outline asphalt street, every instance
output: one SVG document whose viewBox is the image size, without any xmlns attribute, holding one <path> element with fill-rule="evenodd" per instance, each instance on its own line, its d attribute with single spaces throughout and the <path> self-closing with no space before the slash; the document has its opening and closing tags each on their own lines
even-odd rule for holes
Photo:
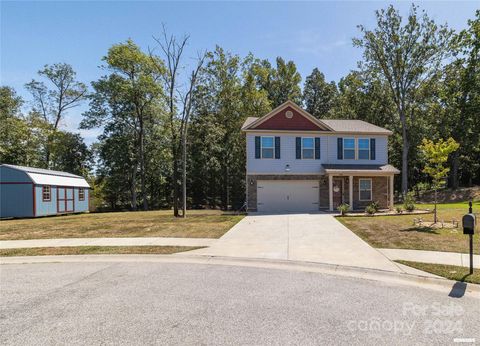
<svg viewBox="0 0 480 346">
<path fill-rule="evenodd" d="M 0 341 L 2 345 L 109 345 L 113 344 L 138 345 L 198 344 L 219 345 L 283 345 L 290 344 L 313 345 L 453 344 L 455 338 L 474 338 L 480 343 L 480 301 L 472 297 L 452 298 L 444 293 L 413 287 L 401 286 L 373 281 L 297 271 L 219 265 L 141 262 L 137 263 L 76 263 L 8 264 L 0 266 L 1 311 Z"/>
</svg>

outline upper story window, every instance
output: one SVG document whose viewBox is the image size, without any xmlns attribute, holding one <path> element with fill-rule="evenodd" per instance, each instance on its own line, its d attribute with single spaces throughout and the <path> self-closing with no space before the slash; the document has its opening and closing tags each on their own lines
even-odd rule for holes
<svg viewBox="0 0 480 346">
<path fill-rule="evenodd" d="M 302 139 L 302 158 L 305 159 L 314 159 L 314 138 L 309 137 L 305 137 L 303 138 Z"/>
<path fill-rule="evenodd" d="M 84 201 L 85 199 L 85 189 L 83 188 L 79 188 L 79 199 L 80 201 Z"/>
<path fill-rule="evenodd" d="M 49 186 L 44 185 L 43 187 L 42 185 L 42 200 L 43 202 L 47 202 L 51 201 L 51 187 Z"/>
<path fill-rule="evenodd" d="M 344 138 L 343 141 L 343 159 L 355 159 L 355 139 L 353 138 Z"/>
<path fill-rule="evenodd" d="M 362 201 L 368 201 L 372 200 L 372 180 L 370 179 L 359 179 L 359 200 Z"/>
<path fill-rule="evenodd" d="M 261 157 L 264 158 L 269 159 L 273 159 L 274 157 L 274 137 L 263 137 L 262 135 L 261 140 Z"/>
<path fill-rule="evenodd" d="M 366 138 L 359 138 L 358 141 L 358 159 L 363 160 L 369 160 L 370 158 L 370 139 Z"/>
</svg>

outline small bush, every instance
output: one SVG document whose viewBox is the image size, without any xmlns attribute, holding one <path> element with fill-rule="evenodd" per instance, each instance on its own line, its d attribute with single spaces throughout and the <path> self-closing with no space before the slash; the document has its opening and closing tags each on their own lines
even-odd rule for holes
<svg viewBox="0 0 480 346">
<path fill-rule="evenodd" d="M 374 212 L 378 212 L 380 208 L 379 203 L 375 201 L 376 202 L 373 202 L 369 205 L 376 211 Z"/>
<path fill-rule="evenodd" d="M 374 206 L 373 207 L 371 203 L 370 205 L 368 205 L 365 209 L 365 213 L 369 215 L 374 215 L 376 212 L 377 211 Z"/>
<path fill-rule="evenodd" d="M 345 215 L 348 211 L 350 207 L 348 204 L 344 203 L 340 204 L 337 208 L 338 212 L 339 211 L 342 216 Z"/>
<path fill-rule="evenodd" d="M 402 206 L 396 206 L 396 208 L 395 209 L 398 214 L 400 214 L 404 211 L 403 210 Z"/>
<path fill-rule="evenodd" d="M 415 205 L 414 194 L 411 190 L 409 193 L 408 191 L 404 198 L 403 208 L 407 211 L 410 212 L 414 210 L 415 210 Z"/>
</svg>

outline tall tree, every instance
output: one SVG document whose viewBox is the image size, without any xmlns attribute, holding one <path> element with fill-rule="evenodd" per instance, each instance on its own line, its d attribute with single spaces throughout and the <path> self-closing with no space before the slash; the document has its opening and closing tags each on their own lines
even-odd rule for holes
<svg viewBox="0 0 480 346">
<path fill-rule="evenodd" d="M 268 60 L 256 60 L 252 67 L 259 89 L 264 90 L 268 93 L 268 96 L 274 108 L 289 100 L 301 105 L 302 95 L 300 84 L 301 80 L 301 76 L 296 67 L 295 63 L 292 61 L 285 62 L 284 58 L 278 57 L 276 59 L 276 68 L 273 68 Z"/>
<path fill-rule="evenodd" d="M 376 11 L 377 27 L 371 31 L 360 24 L 359 28 L 363 36 L 353 40 L 355 45 L 364 49 L 364 61 L 360 65 L 366 73 L 384 80 L 388 83 L 393 101 L 394 100 L 401 125 L 403 146 L 402 153 L 402 190 L 404 194 L 408 191 L 408 182 L 409 172 L 408 157 L 410 146 L 410 129 L 416 123 L 417 93 L 423 83 L 428 83 L 432 76 L 438 73 L 441 62 L 448 53 L 448 45 L 452 32 L 445 26 L 437 26 L 423 10 L 422 15 L 417 15 L 417 7 L 413 4 L 405 24 L 400 14 L 392 5 L 385 10 Z"/>
<path fill-rule="evenodd" d="M 324 74 L 319 71 L 318 68 L 314 68 L 311 74 L 306 77 L 303 94 L 303 101 L 307 111 L 308 112 L 318 118 L 324 118 L 328 117 L 330 111 L 334 105 L 337 95 L 337 88 L 334 80 L 329 83 L 326 82 Z"/>
<path fill-rule="evenodd" d="M 170 120 L 169 124 L 171 135 L 171 145 L 173 164 L 173 168 L 172 172 L 174 216 L 179 216 L 178 210 L 179 190 L 178 186 L 179 164 L 181 160 L 182 190 L 182 217 L 186 218 L 187 200 L 187 140 L 188 128 L 196 84 L 197 82 L 197 77 L 205 59 L 205 53 L 199 54 L 196 66 L 187 78 L 187 82 L 182 84 L 180 73 L 182 69 L 183 57 L 184 50 L 190 37 L 186 34 L 182 39 L 178 39 L 173 35 L 168 36 L 164 25 L 162 38 L 154 38 L 163 53 L 166 65 L 166 73 L 161 73 L 163 74 Z M 157 59 L 151 59 L 155 66 Z M 149 54 L 154 57 L 152 49 Z"/>
<path fill-rule="evenodd" d="M 123 135 L 127 134 L 132 144 L 134 156 L 131 162 L 131 183 L 132 209 L 137 210 L 137 173 L 140 172 L 140 187 L 144 210 L 148 209 L 146 186 L 145 133 L 147 128 L 158 115 L 156 106 L 163 101 L 163 89 L 160 82 L 164 71 L 159 68 L 164 64 L 159 58 L 152 59 L 149 55 L 144 53 L 132 40 L 110 47 L 107 56 L 102 59 L 106 62 L 106 69 L 112 74 L 103 77 L 98 81 L 92 83 L 95 93 L 90 96 L 90 110 L 84 113 L 84 119 L 81 124 L 81 128 L 92 128 L 105 125 L 105 137 L 109 136 L 109 132 L 117 134 L 117 126 L 121 127 Z M 119 156 L 126 153 L 118 153 Z"/>
<path fill-rule="evenodd" d="M 46 149 L 46 165 L 50 167 L 50 152 L 53 139 L 62 119 L 64 118 L 68 110 L 77 106 L 85 99 L 87 90 L 86 85 L 76 80 L 76 74 L 71 65 L 64 63 L 59 63 L 51 65 L 45 65 L 43 69 L 37 73 L 49 82 L 50 88 L 44 82 L 33 80 L 25 85 L 32 95 L 33 99 L 34 111 L 43 116 L 44 120 L 52 125 L 52 130 L 48 138 Z"/>
</svg>

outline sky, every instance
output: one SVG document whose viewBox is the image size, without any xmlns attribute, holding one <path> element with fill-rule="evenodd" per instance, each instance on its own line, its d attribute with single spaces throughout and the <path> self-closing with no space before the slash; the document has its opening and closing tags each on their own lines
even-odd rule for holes
<svg viewBox="0 0 480 346">
<path fill-rule="evenodd" d="M 90 1 L 77 2 L 71 1 L 46 2 L 8 1 L 0 0 L 0 83 L 15 88 L 18 94 L 28 101 L 29 95 L 24 87 L 45 64 L 64 62 L 71 64 L 77 73 L 78 79 L 88 85 L 106 72 L 100 68 L 104 56 L 111 45 L 131 38 L 144 50 L 156 47 L 152 37 L 161 35 L 163 22 L 169 33 L 179 36 L 191 35 L 186 57 L 193 59 L 198 51 L 213 50 L 217 44 L 230 52 L 244 56 L 251 52 L 257 57 L 273 61 L 278 56 L 294 61 L 303 79 L 317 66 L 325 75 L 327 80 L 338 81 L 357 66 L 357 62 L 361 57 L 361 50 L 352 46 L 352 37 L 359 37 L 358 24 L 371 28 L 375 26 L 375 10 L 388 7 L 389 2 L 376 1 L 368 2 L 357 1 L 275 2 L 230 2 Z M 461 30 L 467 26 L 467 20 L 473 18 L 479 2 L 441 1 L 416 3 L 423 9 L 439 24 L 447 23 L 452 29 Z M 94 141 L 100 130 L 79 130 L 78 125 L 81 120 L 81 114 L 89 107 L 87 103 L 70 111 L 61 125 L 64 129 L 81 133 L 88 145 Z M 396 8 L 406 15 L 412 2 L 394 2 Z"/>
</svg>

